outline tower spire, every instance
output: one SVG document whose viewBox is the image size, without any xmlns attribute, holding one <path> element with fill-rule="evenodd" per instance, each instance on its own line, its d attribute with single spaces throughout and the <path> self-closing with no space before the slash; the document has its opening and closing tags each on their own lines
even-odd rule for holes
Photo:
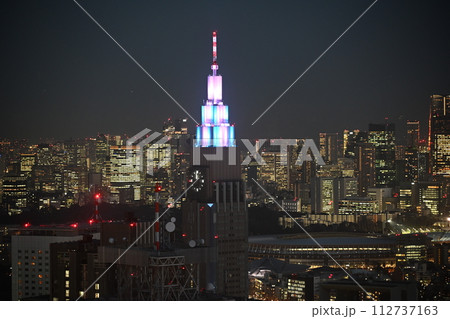
<svg viewBox="0 0 450 319">
<path fill-rule="evenodd" d="M 212 35 L 213 45 L 213 62 L 211 66 L 211 68 L 213 72 L 213 76 L 217 76 L 216 75 L 218 69 L 217 58 L 217 31 L 213 31 Z"/>
<path fill-rule="evenodd" d="M 207 99 L 202 107 L 202 125 L 197 125 L 197 140 L 196 145 L 202 147 L 234 147 L 235 145 L 234 125 L 230 125 L 228 118 L 228 106 L 223 103 L 222 98 L 222 76 L 217 74 L 218 67 L 217 60 L 217 31 L 213 31 L 212 35 L 213 39 L 213 59 L 211 67 L 212 71 L 212 75 L 208 75 L 207 84 Z"/>
</svg>

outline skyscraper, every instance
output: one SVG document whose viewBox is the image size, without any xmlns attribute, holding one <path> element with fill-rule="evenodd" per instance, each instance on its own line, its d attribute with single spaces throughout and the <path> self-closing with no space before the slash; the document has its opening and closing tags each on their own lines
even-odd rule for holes
<svg viewBox="0 0 450 319">
<path fill-rule="evenodd" d="M 131 202 L 136 201 L 141 199 L 140 193 L 141 181 L 140 165 L 138 157 L 139 153 L 137 146 L 110 146 L 110 161 L 111 165 L 110 178 L 111 196 L 110 201 L 119 203 Z"/>
<path fill-rule="evenodd" d="M 375 186 L 375 147 L 370 143 L 358 143 L 355 148 L 356 170 L 356 174 L 358 181 L 358 192 L 359 196 L 366 196 L 369 188 Z"/>
<path fill-rule="evenodd" d="M 376 178 L 375 185 L 378 187 L 389 187 L 395 184 L 395 128 L 394 124 L 369 124 L 369 143 L 372 143 L 375 147 L 375 174 Z"/>
<path fill-rule="evenodd" d="M 259 166 L 258 179 L 266 185 L 272 190 L 288 190 L 290 182 L 289 177 L 289 168 L 291 165 L 291 159 L 288 155 L 286 159 L 280 151 L 278 147 L 271 146 L 265 147 L 261 154 L 261 156 L 265 163 L 265 165 Z M 283 163 L 283 161 L 287 161 L 287 163 Z"/>
<path fill-rule="evenodd" d="M 213 31 L 213 62 L 211 66 L 212 74 L 208 76 L 208 98 L 202 107 L 202 124 L 197 127 L 197 137 L 193 154 L 193 165 L 190 172 L 189 182 L 195 182 L 182 205 L 183 222 L 182 226 L 184 239 L 191 247 L 199 244 L 208 247 L 208 261 L 201 268 L 200 287 L 219 295 L 242 299 L 247 299 L 247 214 L 244 193 L 245 188 L 241 176 L 241 169 L 238 158 L 239 154 L 234 139 L 234 127 L 228 123 L 228 107 L 222 103 L 222 77 L 217 74 L 218 67 L 217 60 L 217 33 Z M 209 160 L 205 157 L 222 154 L 221 159 Z"/>
<path fill-rule="evenodd" d="M 224 147 L 235 146 L 234 138 L 234 126 L 228 123 L 228 106 L 223 103 L 222 98 L 222 76 L 217 74 L 218 69 L 219 67 L 217 63 L 217 36 L 216 32 L 213 32 L 213 62 L 211 66 L 212 74 L 208 76 L 207 85 L 207 98 L 206 102 L 202 107 L 202 125 L 197 127 L 197 143 L 202 143 L 195 146 L 208 147 L 212 146 L 217 147 Z"/>
<path fill-rule="evenodd" d="M 340 148 L 338 145 L 338 133 L 320 133 L 319 136 L 320 149 L 320 153 L 326 164 L 332 164 L 337 163 L 337 160 L 340 154 L 339 153 Z"/>
<path fill-rule="evenodd" d="M 444 95 L 431 95 L 431 100 L 429 118 L 429 130 L 428 139 L 430 154 L 431 172 L 434 177 L 450 177 L 450 95 L 442 96 Z"/>
<path fill-rule="evenodd" d="M 338 213 L 338 204 L 339 200 L 338 185 L 338 181 L 336 178 L 328 177 L 317 177 L 313 179 L 311 187 L 311 193 L 312 211 L 316 213 L 326 213 L 331 214 Z"/>
<path fill-rule="evenodd" d="M 414 121 L 408 120 L 406 126 L 407 124 L 407 127 L 406 146 L 408 147 L 417 149 L 419 144 L 420 136 L 420 121 Z"/>
</svg>

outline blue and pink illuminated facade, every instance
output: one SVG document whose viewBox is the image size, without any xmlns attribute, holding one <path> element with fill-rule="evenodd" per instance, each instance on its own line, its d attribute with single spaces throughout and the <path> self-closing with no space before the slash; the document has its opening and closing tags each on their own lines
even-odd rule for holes
<svg viewBox="0 0 450 319">
<path fill-rule="evenodd" d="M 208 76 L 207 85 L 207 95 L 208 99 L 202 107 L 202 124 L 197 127 L 197 134 L 196 147 L 233 147 L 237 144 L 235 142 L 234 125 L 229 125 L 228 106 L 222 102 L 222 76 L 217 74 L 218 67 L 217 60 L 217 32 L 213 32 L 213 62 L 211 66 L 212 74 Z"/>
</svg>

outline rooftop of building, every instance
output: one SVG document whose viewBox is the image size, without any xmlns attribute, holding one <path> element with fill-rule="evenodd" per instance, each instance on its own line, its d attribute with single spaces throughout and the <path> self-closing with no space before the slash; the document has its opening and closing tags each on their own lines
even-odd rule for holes
<svg viewBox="0 0 450 319">
<path fill-rule="evenodd" d="M 311 235 L 320 245 L 325 246 L 354 245 L 386 245 L 395 244 L 396 241 L 392 238 L 383 236 L 383 237 L 370 236 L 366 234 L 338 233 L 329 232 L 331 233 L 311 233 Z M 281 245 L 294 246 L 317 246 L 317 243 L 305 234 L 300 234 L 298 235 L 273 235 L 255 236 L 249 237 L 249 244 Z"/>
<path fill-rule="evenodd" d="M 276 274 L 282 274 L 282 275 L 298 273 L 303 273 L 311 267 L 307 265 L 292 264 L 273 258 L 263 258 L 250 262 L 249 267 L 249 274 L 257 276 L 263 275 L 265 271 L 269 271 Z"/>
</svg>

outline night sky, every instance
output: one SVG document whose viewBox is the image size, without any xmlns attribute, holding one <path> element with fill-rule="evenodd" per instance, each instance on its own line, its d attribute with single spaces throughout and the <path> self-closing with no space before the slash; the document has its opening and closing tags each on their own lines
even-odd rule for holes
<svg viewBox="0 0 450 319">
<path fill-rule="evenodd" d="M 316 137 L 319 132 L 332 132 L 346 129 L 367 129 L 369 123 L 383 123 L 386 117 L 397 120 L 418 119 L 426 121 L 430 93 L 450 94 L 450 1 L 415 1 L 380 0 L 280 101 L 252 127 L 251 123 L 371 4 L 371 0 L 310 1 L 180 1 L 80 0 L 80 4 L 200 122 L 201 101 L 206 98 L 206 76 L 210 73 L 211 55 L 211 32 L 218 29 L 218 61 L 224 85 L 224 102 L 230 106 L 230 118 L 236 125 L 237 138 L 283 137 L 288 138 Z M 71 0 L 35 1 L 3 0 L 0 15 L 1 56 L 0 63 L 0 137 L 37 139 L 53 137 L 60 139 L 94 136 L 98 133 L 133 134 L 145 128 L 161 130 L 162 122 L 169 117 L 182 117 L 186 116 L 170 98 L 130 60 L 112 40 Z"/>
</svg>

